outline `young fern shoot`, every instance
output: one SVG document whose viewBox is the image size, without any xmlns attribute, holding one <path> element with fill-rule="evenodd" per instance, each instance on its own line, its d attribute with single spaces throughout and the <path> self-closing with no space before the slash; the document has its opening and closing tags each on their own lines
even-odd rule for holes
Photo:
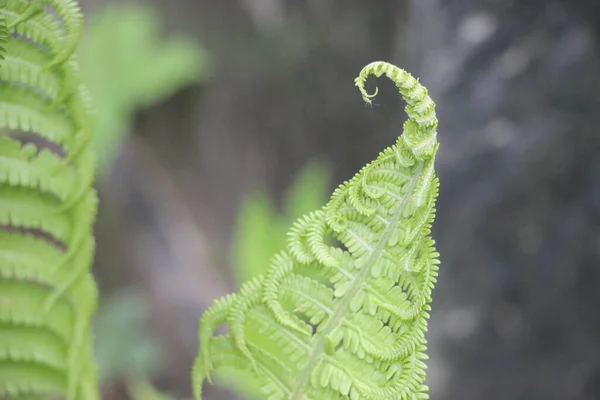
<svg viewBox="0 0 600 400">
<path fill-rule="evenodd" d="M 369 75 L 385 75 L 395 83 L 405 101 L 408 118 L 396 143 L 379 154 L 377 159 L 365 166 L 350 180 L 339 186 L 325 206 L 297 220 L 289 230 L 287 248 L 274 256 L 266 273 L 242 285 L 240 291 L 217 300 L 201 317 L 199 329 L 199 352 L 192 373 L 195 398 L 201 400 L 203 382 L 218 372 L 225 378 L 245 379 L 261 388 L 266 400 L 408 400 L 429 398 L 425 384 L 426 332 L 432 293 L 437 274 L 438 258 L 430 232 L 438 193 L 438 181 L 434 169 L 435 156 L 438 149 L 435 106 L 426 89 L 409 73 L 387 62 L 374 62 L 364 68 L 354 82 L 369 105 L 377 93 L 369 94 L 364 87 Z M 220 324 L 228 324 L 228 334 L 214 336 L 214 332 Z"/>
</svg>

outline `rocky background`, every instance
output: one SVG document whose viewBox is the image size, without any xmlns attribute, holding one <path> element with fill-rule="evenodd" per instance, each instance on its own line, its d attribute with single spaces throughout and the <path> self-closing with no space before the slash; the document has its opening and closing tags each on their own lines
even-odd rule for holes
<svg viewBox="0 0 600 400">
<path fill-rule="evenodd" d="M 431 399 L 442 400 L 592 400 L 600 398 L 600 3 L 596 0 L 401 0 L 227 0 L 153 0 L 166 22 L 168 32 L 185 33 L 203 45 L 213 57 L 214 71 L 209 81 L 179 92 L 160 104 L 140 112 L 110 174 L 99 182 L 103 202 L 97 226 L 98 254 L 95 269 L 105 299 L 129 286 L 141 289 L 152 307 L 147 328 L 167 351 L 153 380 L 160 388 L 182 397 L 190 395 L 189 369 L 195 354 L 197 318 L 215 297 L 235 289 L 230 273 L 228 252 L 240 199 L 248 189 L 264 184 L 275 199 L 279 199 L 301 167 L 314 158 L 326 160 L 333 170 L 332 188 L 372 159 L 400 133 L 404 116 L 392 84 L 381 81 L 377 107 L 366 109 L 352 81 L 364 65 L 375 60 L 387 60 L 418 75 L 438 105 L 440 150 L 437 164 L 442 187 L 434 233 L 442 261 L 429 331 Z M 124 399 L 117 381 L 105 389 L 106 399 Z M 207 400 L 233 399 L 232 395 L 218 388 L 207 393 Z M 86 12 L 100 6 L 103 0 L 83 0 Z"/>
</svg>

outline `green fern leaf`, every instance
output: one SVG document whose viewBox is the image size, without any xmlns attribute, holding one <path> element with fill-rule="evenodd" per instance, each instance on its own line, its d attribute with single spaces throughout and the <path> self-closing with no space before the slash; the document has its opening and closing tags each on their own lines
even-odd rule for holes
<svg viewBox="0 0 600 400">
<path fill-rule="evenodd" d="M 405 101 L 408 118 L 396 143 L 380 153 L 379 157 L 335 190 L 329 202 L 322 208 L 298 219 L 289 230 L 287 248 L 274 256 L 267 272 L 245 283 L 238 293 L 218 300 L 201 317 L 199 332 L 200 351 L 192 372 L 195 397 L 201 399 L 203 380 L 211 381 L 211 374 L 249 379 L 261 388 L 266 400 L 327 400 L 331 399 L 408 400 L 429 398 L 425 384 L 426 332 L 438 262 L 430 232 L 438 190 L 438 181 L 433 167 L 438 146 L 435 106 L 424 87 L 406 71 L 384 62 L 374 62 L 365 67 L 355 82 L 367 104 L 376 94 L 367 93 L 364 86 L 368 77 L 385 75 L 394 81 Z M 214 336 L 215 329 L 222 324 L 228 324 L 228 333 Z"/>
<path fill-rule="evenodd" d="M 82 16 L 76 1 L 71 0 L 5 0 L 0 10 L 0 128 L 0 328 L 2 340 L 0 346 L 0 398 L 48 399 L 54 398 L 98 400 L 96 370 L 93 358 L 91 320 L 97 303 L 97 289 L 90 272 L 95 247 L 92 230 L 98 200 L 92 186 L 95 168 L 94 152 L 89 146 L 92 130 L 88 95 L 79 80 L 77 62 L 73 54 L 81 34 Z"/>
<path fill-rule="evenodd" d="M 4 15 L 0 16 L 0 60 L 4 59 L 5 53 L 6 52 L 5 45 L 8 41 L 9 34 L 8 29 L 6 22 Z"/>
</svg>

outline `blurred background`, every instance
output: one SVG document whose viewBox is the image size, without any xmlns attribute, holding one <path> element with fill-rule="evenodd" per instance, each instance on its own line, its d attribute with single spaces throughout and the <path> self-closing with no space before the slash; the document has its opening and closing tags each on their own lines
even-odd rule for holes
<svg viewBox="0 0 600 400">
<path fill-rule="evenodd" d="M 441 186 L 434 232 L 442 262 L 429 329 L 429 382 L 432 400 L 600 399 L 600 2 L 596 0 L 371 0 L 137 0 L 80 0 L 87 17 L 86 34 L 80 50 L 82 72 L 94 96 L 98 120 L 96 142 L 102 160 L 97 183 L 102 202 L 96 226 L 98 249 L 94 270 L 103 296 L 96 322 L 96 343 L 104 400 L 186 399 L 190 397 L 190 368 L 196 353 L 198 318 L 216 297 L 235 290 L 241 282 L 263 270 L 271 254 L 283 246 L 282 234 L 294 218 L 325 203 L 333 188 L 371 160 L 400 134 L 404 113 L 393 84 L 380 79 L 377 106 L 366 108 L 352 81 L 366 63 L 383 59 L 409 70 L 427 86 L 438 106 L 440 150 L 437 165 Z M 206 400 L 242 399 L 241 395 L 213 386 L 207 391 Z"/>
</svg>

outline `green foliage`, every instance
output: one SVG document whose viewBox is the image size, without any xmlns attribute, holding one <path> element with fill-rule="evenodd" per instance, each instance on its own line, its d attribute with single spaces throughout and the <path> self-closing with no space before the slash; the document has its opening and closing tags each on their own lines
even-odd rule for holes
<svg viewBox="0 0 600 400">
<path fill-rule="evenodd" d="M 77 63 L 73 53 L 79 41 L 83 18 L 76 2 L 71 0 L 5 0 L 0 10 L 0 19 L 6 22 L 10 36 L 4 42 L 4 58 L 0 63 L 0 327 L 2 333 L 0 344 L 0 398 L 37 399 L 59 398 L 92 400 L 97 399 L 96 368 L 93 358 L 91 320 L 97 304 L 97 290 L 90 271 L 95 246 L 92 230 L 97 204 L 96 194 L 92 187 L 95 169 L 95 152 L 91 147 L 92 131 L 89 101 L 86 90 L 80 82 Z"/>
<path fill-rule="evenodd" d="M 379 154 L 378 158 L 336 189 L 327 205 L 298 219 L 289 230 L 287 247 L 274 256 L 267 271 L 243 284 L 239 292 L 216 300 L 201 318 L 199 330 L 200 351 L 193 369 L 194 394 L 201 399 L 203 380 L 211 381 L 211 374 L 251 383 L 261 388 L 264 399 L 311 400 L 347 399 L 390 400 L 426 399 L 425 370 L 426 330 L 438 262 L 430 232 L 438 190 L 438 181 L 433 168 L 438 148 L 435 106 L 424 87 L 407 72 L 387 63 L 376 62 L 364 67 L 355 83 L 368 104 L 377 93 L 369 95 L 363 87 L 369 75 L 385 75 L 395 83 L 406 102 L 408 118 L 396 143 Z M 221 324 L 228 324 L 228 333 L 212 336 Z"/>
<path fill-rule="evenodd" d="M 283 211 L 278 213 L 265 191 L 251 191 L 243 202 L 238 216 L 232 252 L 233 256 L 232 264 L 239 282 L 243 283 L 265 272 L 269 264 L 272 255 L 285 247 L 287 229 L 291 223 L 304 214 L 316 209 L 327 200 L 329 172 L 325 165 L 319 162 L 314 162 L 308 164 L 301 172 L 285 195 Z"/>
<path fill-rule="evenodd" d="M 184 37 L 171 37 L 165 40 L 160 37 L 161 20 L 159 12 L 148 5 L 138 4 L 121 4 L 113 3 L 106 6 L 92 15 L 86 29 L 80 53 L 82 76 L 92 95 L 98 115 L 95 137 L 96 148 L 99 152 L 101 172 L 110 166 L 114 155 L 130 126 L 133 115 L 137 109 L 149 106 L 165 98 L 186 86 L 204 80 L 208 75 L 208 57 L 197 44 Z"/>
<path fill-rule="evenodd" d="M 408 119 L 398 140 L 348 181 L 338 187 L 326 205 L 297 219 L 288 232 L 286 245 L 274 243 L 273 249 L 285 247 L 274 255 L 267 270 L 246 266 L 252 276 L 238 292 L 216 300 L 202 317 L 199 332 L 200 350 L 193 371 L 195 397 L 200 399 L 203 381 L 215 376 L 236 381 L 261 391 L 268 400 L 323 400 L 336 399 L 401 400 L 428 399 L 425 383 L 425 335 L 438 263 L 430 233 L 438 187 L 434 169 L 437 121 L 432 100 L 416 79 L 403 70 L 381 61 L 366 66 L 355 82 L 367 103 L 373 98 L 363 88 L 368 75 L 385 75 L 394 81 L 407 103 Z M 5 0 L 0 9 L 0 271 L 0 319 L 2 341 L 0 347 L 0 398 L 37 399 L 98 400 L 96 365 L 93 358 L 91 320 L 96 309 L 97 290 L 90 271 L 95 246 L 92 230 L 98 202 L 93 186 L 96 160 L 88 94 L 81 82 L 74 52 L 80 40 L 83 18 L 75 0 Z M 131 93 L 138 90 L 137 105 L 148 104 L 170 90 L 152 80 L 162 75 L 145 74 L 161 50 L 156 48 L 138 59 L 146 61 L 127 71 L 133 83 L 120 94 L 128 101 L 100 106 L 101 114 L 119 113 L 108 125 L 112 133 L 127 125 L 127 117 L 115 110 L 133 109 Z M 144 47 L 144 39 L 154 42 L 152 23 L 132 34 L 126 29 L 136 23 L 114 24 L 120 16 L 112 14 L 113 21 L 104 35 L 117 31 L 103 60 L 129 57 L 131 52 Z M 134 398 L 167 399 L 149 384 L 144 373 L 129 371 L 129 390 Z M 302 195 L 309 191 L 302 185 L 286 209 L 295 216 L 313 201 Z M 183 45 L 159 57 L 172 60 L 190 51 Z M 266 238 L 279 231 L 278 222 L 264 222 Z M 169 75 L 188 76 L 167 61 Z M 229 324 L 229 332 L 215 337 L 213 332 L 222 324 Z M 126 313 L 105 324 L 114 328 Z M 263 221 L 273 221 L 262 207 Z M 122 64 L 113 66 L 118 70 L 127 70 Z M 133 301 L 129 314 L 137 312 Z M 100 351 L 116 351 L 109 345 Z"/>
<path fill-rule="evenodd" d="M 96 352 L 100 382 L 110 381 L 120 376 L 147 376 L 156 372 L 159 368 L 162 355 L 160 346 L 146 328 L 145 324 L 151 311 L 147 302 L 140 293 L 133 291 L 126 291 L 105 302 L 99 311 L 95 322 Z"/>
<path fill-rule="evenodd" d="M 141 292 L 133 290 L 125 290 L 104 302 L 97 315 L 95 323 L 96 351 L 100 383 L 123 379 L 129 396 L 133 400 L 176 400 L 171 396 L 163 393 L 153 386 L 148 378 L 159 371 L 163 352 L 159 342 L 154 338 L 146 325 L 151 312 L 150 304 Z"/>
<path fill-rule="evenodd" d="M 175 400 L 174 398 L 166 394 L 161 392 L 154 387 L 146 378 L 138 378 L 131 378 L 127 383 L 128 394 L 132 400 Z"/>
<path fill-rule="evenodd" d="M 5 45 L 8 41 L 9 35 L 8 28 L 6 24 L 5 16 L 4 15 L 0 15 L 0 60 L 4 59 L 5 49 Z"/>
</svg>

